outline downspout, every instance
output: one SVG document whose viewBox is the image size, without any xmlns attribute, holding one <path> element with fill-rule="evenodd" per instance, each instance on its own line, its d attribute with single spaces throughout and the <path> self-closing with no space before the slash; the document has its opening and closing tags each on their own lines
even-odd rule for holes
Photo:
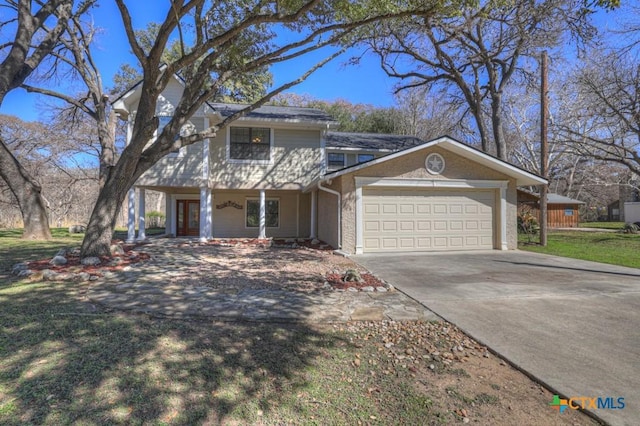
<svg viewBox="0 0 640 426">
<path fill-rule="evenodd" d="M 339 192 L 322 186 L 322 181 L 319 181 L 317 185 L 318 189 L 334 195 L 337 197 L 337 210 L 338 230 L 337 228 L 338 236 L 337 234 L 338 240 L 338 249 L 342 249 L 341 232 L 342 223 L 341 218 L 341 195 Z M 330 184 L 330 181 L 324 181 Z"/>
</svg>

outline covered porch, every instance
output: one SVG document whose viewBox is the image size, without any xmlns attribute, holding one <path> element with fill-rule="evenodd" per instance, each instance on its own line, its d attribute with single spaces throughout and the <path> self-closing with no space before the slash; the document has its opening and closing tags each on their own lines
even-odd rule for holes
<svg viewBox="0 0 640 426">
<path fill-rule="evenodd" d="M 203 242 L 215 238 L 316 238 L 317 219 L 315 212 L 315 193 L 304 193 L 298 190 L 241 189 L 236 190 L 189 187 L 160 187 L 141 186 L 130 189 L 128 199 L 127 242 L 147 240 L 146 230 L 147 224 L 145 199 L 147 191 L 156 191 L 164 194 L 165 234 L 178 237 L 196 237 Z"/>
</svg>

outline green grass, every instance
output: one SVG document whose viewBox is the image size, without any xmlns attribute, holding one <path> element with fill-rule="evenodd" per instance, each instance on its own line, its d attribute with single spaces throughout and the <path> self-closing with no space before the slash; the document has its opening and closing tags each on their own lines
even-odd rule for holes
<svg viewBox="0 0 640 426">
<path fill-rule="evenodd" d="M 10 269 L 13 264 L 23 261 L 45 259 L 54 255 L 61 248 L 67 248 L 76 247 L 81 245 L 84 234 L 69 234 L 67 228 L 51 228 L 52 239 L 47 241 L 27 240 L 21 239 L 22 233 L 22 229 L 0 229 L 0 275 L 4 271 Z"/>
<path fill-rule="evenodd" d="M 379 345 L 355 346 L 350 332 L 301 324 L 214 323 L 206 320 L 193 321 L 162 319 L 110 311 L 91 304 L 84 295 L 88 284 L 19 281 L 0 275 L 0 425 L 42 424 L 48 425 L 75 424 L 388 424 L 404 418 L 410 424 L 431 423 L 449 415 L 434 408 L 430 398 L 416 388 L 408 370 L 386 366 L 393 374 L 371 374 L 373 367 L 366 360 L 378 355 Z M 7 266 L 28 259 L 51 257 L 60 247 L 78 246 L 82 237 L 55 230 L 51 242 L 22 241 L 18 231 L 0 231 L 0 257 Z M 362 356 L 362 366 L 353 366 L 356 356 Z"/>
<path fill-rule="evenodd" d="M 622 230 L 625 224 L 624 222 L 585 222 L 579 224 L 579 227 L 586 228 L 611 229 L 616 230 Z"/>
<path fill-rule="evenodd" d="M 105 311 L 82 300 L 83 286 L 76 284 L 36 283 L 0 283 L 0 425 L 40 424 L 359 424 L 391 424 L 402 418 L 408 424 L 425 424 L 446 415 L 433 407 L 430 397 L 416 389 L 408 369 L 399 369 L 390 375 L 372 374 L 368 359 L 378 353 L 378 346 L 356 347 L 349 332 L 297 324 L 290 325 L 170 320 Z M 362 358 L 362 366 L 353 366 L 356 354 Z"/>
<path fill-rule="evenodd" d="M 640 249 L 640 235 L 613 233 L 567 231 L 569 232 L 550 232 L 547 239 L 547 248 L 534 244 L 527 244 L 521 235 L 520 249 L 530 251 L 572 258 L 630 267 L 640 268 L 640 257 L 638 253 Z"/>
</svg>

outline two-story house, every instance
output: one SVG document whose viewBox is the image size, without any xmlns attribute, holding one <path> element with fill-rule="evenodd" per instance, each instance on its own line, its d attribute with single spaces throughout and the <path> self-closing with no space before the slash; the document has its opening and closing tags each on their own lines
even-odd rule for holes
<svg viewBox="0 0 640 426">
<path fill-rule="evenodd" d="M 212 138 L 186 147 L 165 157 L 143 175 L 135 185 L 139 190 L 139 238 L 144 238 L 144 189 L 166 193 L 166 232 L 178 236 L 196 236 L 203 240 L 214 238 L 317 238 L 348 253 L 384 251 L 415 251 L 469 249 L 513 249 L 517 248 L 516 186 L 543 184 L 542 178 L 447 137 L 425 142 L 412 137 L 391 135 L 353 134 L 330 131 L 337 124 L 325 113 L 316 109 L 292 107 L 263 106 L 232 123 Z M 183 129 L 185 133 L 219 122 L 242 106 L 211 103 L 201 108 Z M 182 83 L 175 78 L 161 95 L 157 108 L 160 126 L 166 123 L 181 95 Z M 130 120 L 135 116 L 140 87 L 138 85 L 113 103 L 121 117 Z M 135 236 L 135 194 L 132 188 L 129 198 L 129 239 Z"/>
</svg>

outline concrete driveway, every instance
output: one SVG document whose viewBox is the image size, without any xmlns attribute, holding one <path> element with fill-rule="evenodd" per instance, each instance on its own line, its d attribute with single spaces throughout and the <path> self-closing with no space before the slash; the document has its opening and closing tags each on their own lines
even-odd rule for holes
<svg viewBox="0 0 640 426">
<path fill-rule="evenodd" d="M 624 398 L 625 408 L 591 410 L 600 418 L 614 425 L 640 425 L 640 270 L 519 251 L 483 251 L 477 252 L 435 253 L 394 255 L 384 254 L 354 256 L 354 260 L 460 328 L 554 390 L 568 397 L 613 397 L 616 407 L 619 396 Z"/>
</svg>

